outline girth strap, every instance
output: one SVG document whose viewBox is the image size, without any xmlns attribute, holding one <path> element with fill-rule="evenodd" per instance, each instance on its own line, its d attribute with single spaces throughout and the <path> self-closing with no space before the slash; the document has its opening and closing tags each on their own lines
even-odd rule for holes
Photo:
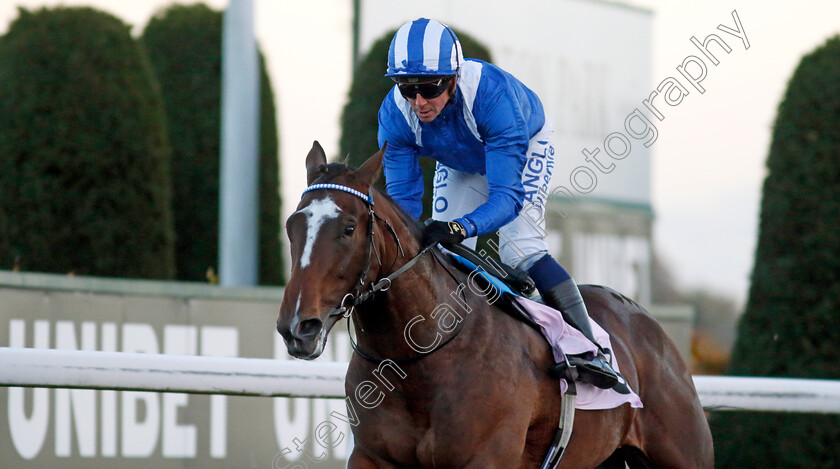
<svg viewBox="0 0 840 469">
<path fill-rule="evenodd" d="M 562 396 L 561 411 L 559 425 L 556 431 L 548 452 L 540 469 L 555 469 L 558 465 L 564 454 L 572 435 L 575 411 L 576 393 L 576 386 L 573 380 L 568 380 L 569 386 L 565 395 Z"/>
</svg>

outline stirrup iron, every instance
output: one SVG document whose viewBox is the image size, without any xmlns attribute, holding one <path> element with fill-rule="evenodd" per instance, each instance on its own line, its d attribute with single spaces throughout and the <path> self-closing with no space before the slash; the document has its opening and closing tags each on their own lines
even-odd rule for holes
<svg viewBox="0 0 840 469">
<path fill-rule="evenodd" d="M 568 381 L 579 381 L 590 384 L 602 389 L 610 389 L 622 384 L 624 380 L 605 362 L 601 356 L 596 355 L 592 360 L 587 360 L 579 356 L 567 356 L 564 362 L 558 363 L 550 367 L 549 374 L 556 379 L 565 379 Z"/>
</svg>

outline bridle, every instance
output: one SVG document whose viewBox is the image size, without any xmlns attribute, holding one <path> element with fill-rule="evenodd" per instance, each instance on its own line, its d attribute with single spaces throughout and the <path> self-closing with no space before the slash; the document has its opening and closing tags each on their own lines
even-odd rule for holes
<svg viewBox="0 0 840 469">
<path fill-rule="evenodd" d="M 374 210 L 373 187 L 370 188 L 368 194 L 346 186 L 338 184 L 325 183 L 311 185 L 303 191 L 302 196 L 308 192 L 316 190 L 339 190 L 353 195 L 361 199 L 368 209 L 369 215 L 368 227 L 366 236 L 368 248 L 365 264 L 352 291 L 344 295 L 339 306 L 330 311 L 326 317 L 331 318 L 339 315 L 348 319 L 348 332 L 353 350 L 367 361 L 378 363 L 385 359 L 371 356 L 360 349 L 350 334 L 349 325 L 350 317 L 358 306 L 372 299 L 379 292 L 385 292 L 389 290 L 394 279 L 411 269 L 427 252 L 432 251 L 437 260 L 441 261 L 436 250 L 431 246 L 426 247 L 402 266 L 390 274 L 371 284 L 370 289 L 364 292 L 361 291 L 367 281 L 368 272 L 371 266 L 373 254 L 377 256 L 381 266 L 381 260 L 375 248 L 374 227 L 376 219 L 384 222 L 388 230 L 394 237 L 401 255 L 405 256 L 402 246 L 397 233 L 387 219 L 378 216 Z M 420 355 L 401 360 L 391 360 L 399 363 L 413 361 L 430 354 L 446 345 L 460 333 L 462 327 L 434 349 Z"/>
<path fill-rule="evenodd" d="M 381 279 L 375 283 L 371 283 L 370 289 L 362 294 L 361 290 L 365 286 L 374 253 L 378 257 L 374 244 L 374 226 L 377 219 L 384 222 L 388 230 L 395 238 L 400 254 L 405 255 L 397 233 L 387 220 L 378 216 L 374 209 L 373 188 L 371 187 L 368 194 L 343 185 L 333 184 L 314 184 L 305 189 L 303 194 L 315 190 L 325 189 L 342 191 L 354 195 L 363 200 L 369 212 L 369 219 L 366 237 L 368 248 L 365 264 L 352 291 L 345 294 L 339 306 L 328 313 L 328 318 L 340 315 L 346 318 L 350 316 L 356 307 L 372 299 L 376 293 L 386 291 L 390 288 L 392 281 L 415 265 L 431 248 L 427 247 L 401 267 L 389 275 Z"/>
</svg>

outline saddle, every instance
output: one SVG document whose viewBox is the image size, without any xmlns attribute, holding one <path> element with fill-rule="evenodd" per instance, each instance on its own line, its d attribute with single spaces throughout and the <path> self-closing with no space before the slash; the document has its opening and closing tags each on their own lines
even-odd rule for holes
<svg viewBox="0 0 840 469">
<path fill-rule="evenodd" d="M 532 327 L 543 335 L 541 328 L 526 309 L 514 299 L 518 296 L 527 297 L 535 292 L 535 284 L 526 271 L 517 269 L 495 260 L 489 261 L 471 249 L 461 244 L 446 245 L 456 266 L 466 274 L 479 269 L 481 275 L 477 277 L 486 282 L 485 286 L 492 285 L 500 292 L 502 300 L 499 305 L 508 314 Z M 625 381 L 620 377 L 619 381 L 606 371 L 607 367 L 602 358 L 596 355 L 588 361 L 581 357 L 564 355 L 565 360 L 554 364 L 548 370 L 550 376 L 556 379 L 565 379 L 569 382 L 583 382 L 602 389 L 612 389 L 621 394 L 627 394 L 631 392 Z M 504 272 L 504 277 L 494 276 L 489 272 Z M 608 349 L 604 351 L 612 355 Z"/>
<path fill-rule="evenodd" d="M 488 261 L 486 257 L 481 256 L 473 250 L 462 244 L 447 244 L 445 248 L 462 259 L 456 259 L 456 264 L 460 267 L 464 267 L 469 268 L 472 272 L 477 266 L 481 268 L 483 274 L 485 274 L 485 280 L 495 284 L 500 281 L 509 288 L 512 294 L 528 297 L 532 295 L 536 289 L 535 282 L 530 277 L 526 271 L 514 268 L 496 260 Z M 492 275 L 492 272 L 498 272 L 505 275 L 501 277 Z M 463 260 L 469 261 L 472 265 L 463 262 Z"/>
<path fill-rule="evenodd" d="M 537 331 L 541 332 L 539 325 L 534 321 L 530 314 L 513 300 L 517 296 L 527 297 L 535 291 L 535 284 L 525 271 L 519 270 L 497 261 L 493 260 L 494 265 L 471 249 L 461 244 L 445 246 L 452 264 L 462 272 L 469 274 L 477 270 L 481 274 L 475 277 L 481 284 L 482 289 L 491 286 L 499 292 L 501 300 L 496 303 L 505 313 L 526 324 Z M 502 268 L 507 275 L 503 277 L 494 276 L 488 272 L 498 272 Z"/>
</svg>

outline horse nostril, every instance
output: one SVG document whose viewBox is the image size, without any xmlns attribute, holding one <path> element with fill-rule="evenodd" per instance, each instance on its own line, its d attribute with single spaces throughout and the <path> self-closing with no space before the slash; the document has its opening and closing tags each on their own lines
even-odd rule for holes
<svg viewBox="0 0 840 469">
<path fill-rule="evenodd" d="M 322 320 L 315 318 L 311 319 L 308 319 L 300 323 L 298 327 L 297 336 L 302 339 L 311 339 L 319 334 L 323 325 Z"/>
</svg>

